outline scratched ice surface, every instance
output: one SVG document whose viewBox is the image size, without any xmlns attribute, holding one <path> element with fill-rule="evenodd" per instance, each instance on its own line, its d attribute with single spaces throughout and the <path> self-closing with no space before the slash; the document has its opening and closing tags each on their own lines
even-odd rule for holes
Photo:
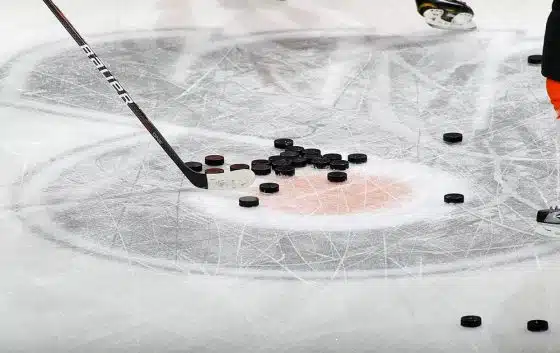
<svg viewBox="0 0 560 353">
<path fill-rule="evenodd" d="M 557 201 L 558 178 L 549 107 L 537 67 L 528 67 L 525 57 L 540 48 L 540 38 L 531 38 L 517 32 L 500 31 L 465 34 L 457 42 L 452 35 L 416 38 L 381 37 L 353 32 L 316 37 L 306 32 L 286 32 L 239 38 L 214 37 L 205 52 L 193 57 L 179 80 L 173 69 L 183 54 L 185 39 L 193 34 L 186 29 L 95 38 L 94 48 L 186 160 L 201 160 L 206 154 L 224 153 L 229 163 L 239 163 L 276 154 L 271 141 L 277 137 L 292 137 L 298 144 L 327 151 L 364 152 L 374 159 L 369 163 L 375 175 L 376 159 L 427 167 L 424 173 L 443 172 L 467 185 L 466 203 L 436 217 L 428 217 L 432 209 L 404 198 L 400 201 L 402 223 L 357 228 L 349 217 L 346 228 L 339 225 L 334 229 L 308 226 L 315 214 L 302 214 L 302 224 L 270 225 L 265 213 L 260 223 L 236 217 L 238 192 L 215 194 L 192 189 L 148 135 L 143 133 L 72 150 L 33 170 L 17 203 L 23 219 L 37 234 L 88 253 L 172 270 L 257 276 L 341 278 L 360 275 L 377 276 L 453 271 L 525 260 L 531 256 L 558 251 L 558 244 L 533 234 L 535 211 Z M 121 124 L 138 125 L 78 49 L 69 45 L 46 54 L 33 68 L 21 96 L 46 110 L 51 105 L 68 108 L 76 119 L 108 119 Z M 441 143 L 442 132 L 463 131 L 466 141 L 457 147 Z M 417 183 L 414 167 L 396 178 L 412 188 L 427 188 Z M 231 216 L 210 211 L 214 207 L 233 210 Z M 408 220 L 406 213 L 418 217 Z"/>
</svg>

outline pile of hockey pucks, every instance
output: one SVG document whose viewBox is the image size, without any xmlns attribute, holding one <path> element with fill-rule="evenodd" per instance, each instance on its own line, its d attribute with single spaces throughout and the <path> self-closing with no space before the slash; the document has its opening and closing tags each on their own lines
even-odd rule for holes
<svg viewBox="0 0 560 353">
<path fill-rule="evenodd" d="M 482 326 L 482 318 L 477 315 L 467 315 L 461 317 L 460 322 L 460 326 L 467 328 L 476 328 Z M 528 331 L 533 332 L 543 332 L 548 331 L 549 325 L 547 321 L 538 319 L 536 320 L 531 320 L 526 323 L 526 327 Z"/>
<path fill-rule="evenodd" d="M 463 134 L 456 132 L 449 132 L 443 134 L 443 140 L 446 144 L 450 145 L 454 145 L 463 142 Z M 444 195 L 444 202 L 447 204 L 463 204 L 465 199 L 464 195 L 457 193 L 452 193 Z"/>
<path fill-rule="evenodd" d="M 356 153 L 348 155 L 345 161 L 340 153 L 330 153 L 322 154 L 322 150 L 315 148 L 307 148 L 295 145 L 293 140 L 288 138 L 279 138 L 274 141 L 274 147 L 282 151 L 266 158 L 256 159 L 251 162 L 251 170 L 258 176 L 267 176 L 273 174 L 280 177 L 289 178 L 296 175 L 298 169 L 302 169 L 310 166 L 316 170 L 323 170 L 328 171 L 326 178 L 330 183 L 343 183 L 348 180 L 348 176 L 345 171 L 350 168 L 351 164 L 357 165 L 366 163 L 368 159 L 367 155 L 362 153 Z M 275 194 L 280 192 L 280 184 L 272 182 L 266 182 L 259 185 L 259 190 L 261 194 L 268 195 Z M 240 198 L 240 207 L 254 207 L 258 206 L 258 201 L 248 202 L 246 198 Z"/>
</svg>

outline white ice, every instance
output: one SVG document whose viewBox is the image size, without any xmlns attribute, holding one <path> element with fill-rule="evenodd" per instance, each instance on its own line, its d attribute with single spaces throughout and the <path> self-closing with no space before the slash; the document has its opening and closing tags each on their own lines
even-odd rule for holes
<svg viewBox="0 0 560 353">
<path fill-rule="evenodd" d="M 373 158 L 363 171 L 390 177 L 415 187 L 410 203 L 369 215 L 302 217 L 258 210 L 250 215 L 234 206 L 239 193 L 209 193 L 190 188 L 106 85 L 41 1 L 22 0 L 0 3 L 0 63 L 0 351 L 11 352 L 557 352 L 560 342 L 559 242 L 532 234 L 535 211 L 559 201 L 554 122 L 538 67 L 526 66 L 526 54 L 538 53 L 551 0 L 471 0 L 479 30 L 473 33 L 451 34 L 428 28 L 417 14 L 412 0 L 389 2 L 361 0 L 185 0 L 57 1 L 62 9 L 186 159 L 198 159 L 210 152 L 223 151 L 230 160 L 245 161 L 272 153 L 270 142 L 276 136 L 292 136 L 307 146 L 347 152 L 365 149 Z M 452 209 L 438 203 L 443 191 L 466 193 L 468 203 Z M 457 129 L 465 134 L 466 142 L 455 149 L 440 143 L 441 132 Z M 540 334 L 526 332 L 525 321 L 539 318 L 550 321 L 551 331 Z M 481 329 L 462 330 L 458 318 L 468 313 L 484 317 Z"/>
</svg>

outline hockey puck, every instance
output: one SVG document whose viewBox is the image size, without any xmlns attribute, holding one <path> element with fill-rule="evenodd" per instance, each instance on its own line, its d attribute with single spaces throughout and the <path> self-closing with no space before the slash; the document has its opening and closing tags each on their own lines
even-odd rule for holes
<svg viewBox="0 0 560 353">
<path fill-rule="evenodd" d="M 340 154 L 336 153 L 330 153 L 328 154 L 324 154 L 323 157 L 324 158 L 328 159 L 329 161 L 340 160 L 342 159 L 342 156 Z"/>
<path fill-rule="evenodd" d="M 263 159 L 255 159 L 257 160 L 253 160 L 251 163 L 252 166 L 259 164 L 268 164 L 266 165 L 270 164 L 269 160 Z"/>
<path fill-rule="evenodd" d="M 455 204 L 464 203 L 464 195 L 456 193 L 452 193 L 450 194 L 446 194 L 444 197 L 444 202 L 446 203 L 450 203 Z"/>
<path fill-rule="evenodd" d="M 330 163 L 331 162 L 327 159 L 320 157 L 321 158 L 316 158 L 312 160 L 312 162 L 313 166 L 317 169 L 324 169 L 328 167 Z"/>
<path fill-rule="evenodd" d="M 366 154 L 360 153 L 356 153 L 348 155 L 348 159 L 349 163 L 356 164 L 362 164 L 367 162 L 368 158 Z"/>
<path fill-rule="evenodd" d="M 260 176 L 265 176 L 271 174 L 272 169 L 270 165 L 268 164 L 255 164 L 257 165 L 253 165 L 251 169 L 254 173 L 255 175 Z"/>
<path fill-rule="evenodd" d="M 292 159 L 300 156 L 301 155 L 297 152 L 293 151 L 285 151 L 281 153 L 280 154 L 280 155 L 288 159 Z"/>
<path fill-rule="evenodd" d="M 306 167 L 308 162 L 306 158 L 302 157 L 298 157 L 293 159 L 292 160 L 292 166 L 296 168 L 301 168 Z"/>
<path fill-rule="evenodd" d="M 280 166 L 276 168 L 275 169 L 275 173 L 280 176 L 294 176 L 295 174 L 295 169 L 293 166 L 289 165 L 284 165 L 286 166 Z"/>
<path fill-rule="evenodd" d="M 186 162 L 185 165 L 186 166 L 196 172 L 202 172 L 203 168 L 203 166 L 202 164 L 198 162 L 190 161 L 191 162 Z"/>
<path fill-rule="evenodd" d="M 332 160 L 331 159 L 330 164 L 331 169 L 340 171 L 347 170 L 349 167 L 349 162 L 345 160 Z"/>
<path fill-rule="evenodd" d="M 538 65 L 542 63 L 542 55 L 531 55 L 529 56 L 528 57 L 528 63 L 532 65 Z"/>
<path fill-rule="evenodd" d="M 472 315 L 469 315 L 461 317 L 460 322 L 461 326 L 463 327 L 474 328 L 478 327 L 482 325 L 482 319 L 480 316 Z"/>
<path fill-rule="evenodd" d="M 287 151 L 291 151 L 296 152 L 299 154 L 302 154 L 304 150 L 304 147 L 300 146 L 287 146 L 285 150 Z"/>
<path fill-rule="evenodd" d="M 275 148 L 282 149 L 284 149 L 289 146 L 293 146 L 294 141 L 292 139 L 286 138 L 275 139 L 274 144 Z"/>
<path fill-rule="evenodd" d="M 246 196 L 244 197 L 240 197 L 239 200 L 239 206 L 247 208 L 255 207 L 259 206 L 260 202 L 258 197 L 250 196 Z"/>
<path fill-rule="evenodd" d="M 222 166 L 224 163 L 224 157 L 220 155 L 210 155 L 205 157 L 205 164 L 209 166 Z"/>
<path fill-rule="evenodd" d="M 270 194 L 279 192 L 279 185 L 275 183 L 261 183 L 259 187 L 260 191 L 264 193 Z"/>
<path fill-rule="evenodd" d="M 452 133 L 447 133 L 443 134 L 443 141 L 447 143 L 452 144 L 459 143 L 463 141 L 463 136 L 461 133 L 451 132 Z"/>
<path fill-rule="evenodd" d="M 347 174 L 344 172 L 338 171 L 334 171 L 336 172 L 332 172 L 328 173 L 327 177 L 328 181 L 335 183 L 339 183 L 347 181 Z"/>
<path fill-rule="evenodd" d="M 250 169 L 250 166 L 246 164 L 234 164 L 230 166 L 230 171 L 233 171 L 246 169 Z"/>
<path fill-rule="evenodd" d="M 307 155 L 305 154 L 301 157 L 304 158 L 305 158 L 308 164 L 312 164 L 313 160 L 322 157 L 321 155 Z"/>
<path fill-rule="evenodd" d="M 312 148 L 308 149 L 304 149 L 302 153 L 302 154 L 307 155 L 314 155 L 316 156 L 321 155 L 321 150 Z"/>
<path fill-rule="evenodd" d="M 204 172 L 207 174 L 219 174 L 224 173 L 224 170 L 221 168 L 209 168 Z"/>
<path fill-rule="evenodd" d="M 279 167 L 284 166 L 289 166 L 291 165 L 291 161 L 287 159 L 279 159 L 281 160 L 276 160 L 271 163 L 272 167 L 274 170 Z"/>
<path fill-rule="evenodd" d="M 545 320 L 531 320 L 527 322 L 527 330 L 531 331 L 532 332 L 543 332 L 548 330 L 549 329 L 549 325 L 547 321 Z"/>
<path fill-rule="evenodd" d="M 273 155 L 268 158 L 269 162 L 271 163 L 277 160 L 281 160 L 286 159 L 286 157 L 279 155 Z"/>
</svg>

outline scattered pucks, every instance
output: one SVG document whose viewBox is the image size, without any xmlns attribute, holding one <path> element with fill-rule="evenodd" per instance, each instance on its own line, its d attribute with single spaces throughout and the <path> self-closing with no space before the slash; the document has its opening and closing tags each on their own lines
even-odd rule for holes
<svg viewBox="0 0 560 353">
<path fill-rule="evenodd" d="M 527 330 L 531 331 L 532 332 L 543 332 L 548 330 L 549 329 L 549 325 L 547 321 L 545 320 L 531 320 L 527 322 Z"/>
<path fill-rule="evenodd" d="M 340 171 L 347 170 L 349 167 L 349 162 L 345 160 L 332 160 L 331 159 L 330 164 L 331 169 Z"/>
<path fill-rule="evenodd" d="M 338 171 L 334 171 L 336 172 L 329 172 L 327 176 L 328 181 L 336 183 L 339 183 L 347 181 L 347 174 L 344 172 Z"/>
<path fill-rule="evenodd" d="M 320 157 L 312 160 L 312 163 L 315 168 L 320 169 L 324 169 L 328 167 L 330 163 L 331 162 L 327 159 Z"/>
<path fill-rule="evenodd" d="M 280 176 L 294 176 L 295 174 L 295 169 L 293 166 L 289 165 L 283 165 L 285 166 L 280 166 L 276 168 L 275 169 L 275 173 Z"/>
<path fill-rule="evenodd" d="M 308 162 L 306 158 L 304 157 L 297 157 L 293 159 L 292 160 L 292 166 L 296 168 L 302 168 L 307 166 Z"/>
<path fill-rule="evenodd" d="M 472 315 L 469 315 L 461 317 L 460 322 L 461 326 L 470 328 L 474 328 L 478 327 L 482 325 L 482 319 L 480 316 Z"/>
<path fill-rule="evenodd" d="M 443 134 L 443 141 L 450 144 L 459 143 L 463 141 L 463 135 L 460 133 L 454 132 L 450 132 L 452 133 L 447 133 Z"/>
<path fill-rule="evenodd" d="M 210 155 L 205 157 L 205 164 L 209 166 L 222 166 L 224 163 L 224 157 L 220 155 Z"/>
<path fill-rule="evenodd" d="M 274 142 L 274 146 L 279 149 L 284 149 L 289 146 L 293 146 L 294 141 L 292 139 L 286 138 L 279 138 L 281 139 L 276 139 Z"/>
<path fill-rule="evenodd" d="M 252 167 L 253 166 L 257 164 L 270 164 L 269 160 L 263 159 L 256 159 L 251 162 Z"/>
<path fill-rule="evenodd" d="M 291 151 L 296 152 L 299 154 L 302 154 L 305 148 L 301 146 L 287 146 L 285 150 L 287 151 Z"/>
<path fill-rule="evenodd" d="M 324 154 L 323 157 L 331 161 L 337 160 L 341 160 L 342 158 L 342 156 L 340 154 L 336 153 L 331 153 L 327 154 Z"/>
<path fill-rule="evenodd" d="M 321 155 L 321 150 L 312 148 L 308 149 L 304 149 L 302 153 L 302 154 L 307 155 Z"/>
<path fill-rule="evenodd" d="M 259 188 L 261 192 L 270 194 L 279 192 L 279 185 L 276 183 L 264 183 L 260 184 Z"/>
<path fill-rule="evenodd" d="M 452 193 L 450 194 L 446 194 L 444 197 L 444 202 L 446 203 L 450 203 L 455 204 L 464 203 L 464 194 Z"/>
<path fill-rule="evenodd" d="M 271 163 L 273 169 L 275 169 L 282 166 L 289 166 L 291 165 L 291 161 L 286 159 L 279 159 L 281 160 L 276 160 Z"/>
<path fill-rule="evenodd" d="M 260 176 L 265 176 L 271 174 L 272 168 L 269 164 L 254 164 L 251 169 L 254 173 L 255 175 Z"/>
<path fill-rule="evenodd" d="M 286 159 L 286 157 L 279 155 L 272 155 L 274 156 L 270 156 L 268 159 L 270 163 L 274 162 L 276 160 L 281 160 Z"/>
<path fill-rule="evenodd" d="M 220 168 L 209 168 L 204 172 L 207 174 L 219 174 L 224 173 L 224 170 Z"/>
<path fill-rule="evenodd" d="M 528 63 L 532 65 L 537 65 L 542 63 L 542 55 L 531 55 L 529 56 L 528 57 Z"/>
<path fill-rule="evenodd" d="M 247 208 L 255 207 L 259 206 L 259 199 L 258 197 L 250 196 L 239 197 L 239 206 Z"/>
<path fill-rule="evenodd" d="M 203 166 L 202 164 L 198 162 L 190 161 L 191 162 L 186 162 L 185 165 L 186 166 L 196 172 L 202 172 L 203 168 Z"/>
<path fill-rule="evenodd" d="M 281 153 L 280 154 L 280 155 L 288 159 L 292 159 L 300 156 L 301 155 L 297 152 L 293 151 L 285 151 Z"/>
<path fill-rule="evenodd" d="M 360 153 L 356 153 L 348 155 L 348 159 L 349 163 L 356 164 L 362 164 L 367 162 L 368 158 L 366 154 Z"/>
<path fill-rule="evenodd" d="M 233 171 L 246 169 L 250 169 L 250 166 L 246 164 L 234 164 L 230 166 L 230 171 Z"/>
</svg>

